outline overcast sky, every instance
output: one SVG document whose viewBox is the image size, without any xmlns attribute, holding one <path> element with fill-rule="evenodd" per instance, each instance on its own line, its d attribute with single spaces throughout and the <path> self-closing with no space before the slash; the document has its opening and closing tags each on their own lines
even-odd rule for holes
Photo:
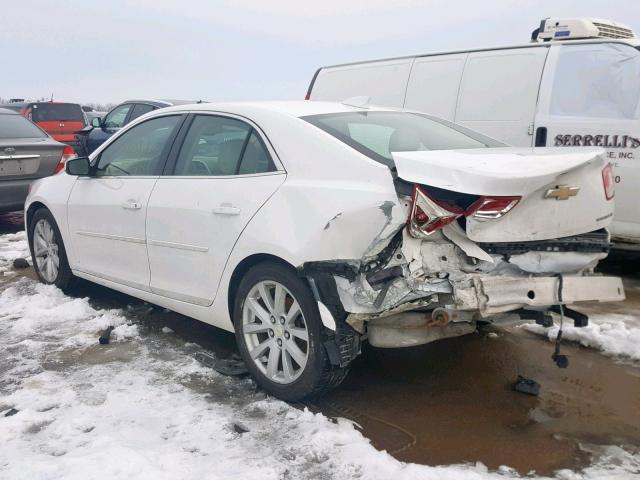
<svg viewBox="0 0 640 480">
<path fill-rule="evenodd" d="M 2 0 L 0 38 L 0 97 L 49 97 L 53 92 L 54 100 L 82 102 L 118 102 L 132 97 L 223 100 L 278 99 L 302 99 L 314 72 L 319 66 L 358 60 L 443 50 L 528 42 L 531 32 L 542 18 L 550 16 L 588 16 L 619 20 L 640 33 L 640 11 L 637 0 L 386 0 L 174 0 Z"/>
</svg>

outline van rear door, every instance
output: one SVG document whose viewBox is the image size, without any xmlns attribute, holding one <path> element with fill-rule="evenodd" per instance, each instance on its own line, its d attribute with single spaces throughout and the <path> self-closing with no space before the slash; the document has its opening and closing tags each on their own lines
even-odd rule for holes
<svg viewBox="0 0 640 480">
<path fill-rule="evenodd" d="M 31 116 L 31 120 L 52 136 L 55 140 L 75 146 L 78 144 L 78 136 L 74 133 L 86 126 L 85 117 L 80 105 L 69 103 L 40 102 L 32 104 Z"/>
<path fill-rule="evenodd" d="M 617 247 L 635 248 L 632 244 L 640 242 L 640 211 L 637 207 L 637 192 L 640 182 L 640 52 L 626 43 L 613 41 L 607 42 L 600 41 L 591 43 L 557 44 L 551 47 L 541 85 L 538 109 L 535 122 L 537 146 L 578 147 L 598 147 L 606 149 L 606 158 L 615 166 L 616 198 L 615 216 L 611 231 Z"/>
<path fill-rule="evenodd" d="M 543 69 L 548 50 L 547 45 L 524 48 L 504 49 L 474 52 L 469 53 L 463 73 L 455 120 L 458 123 L 514 146 L 532 146 L 532 132 L 539 87 Z"/>
</svg>

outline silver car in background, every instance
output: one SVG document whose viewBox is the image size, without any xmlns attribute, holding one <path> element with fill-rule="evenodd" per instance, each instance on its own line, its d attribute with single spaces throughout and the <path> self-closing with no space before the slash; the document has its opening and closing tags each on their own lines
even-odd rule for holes
<svg viewBox="0 0 640 480">
<path fill-rule="evenodd" d="M 35 180 L 54 174 L 62 170 L 67 159 L 76 157 L 73 148 L 54 140 L 44 131 L 24 117 L 13 111 L 0 108 L 0 213 L 22 210 L 28 191 L 30 183 Z"/>
</svg>

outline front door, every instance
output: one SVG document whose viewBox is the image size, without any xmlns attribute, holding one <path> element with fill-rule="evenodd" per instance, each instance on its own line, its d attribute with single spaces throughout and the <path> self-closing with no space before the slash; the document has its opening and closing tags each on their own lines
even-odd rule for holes
<svg viewBox="0 0 640 480">
<path fill-rule="evenodd" d="M 614 165 L 614 179 L 616 183 L 614 223 L 610 229 L 615 240 L 636 242 L 640 241 L 640 210 L 637 206 L 637 190 L 640 183 L 640 92 L 638 86 L 640 75 L 640 52 L 627 44 L 599 42 L 586 44 L 556 45 L 551 48 L 542 83 L 536 123 L 537 146 L 603 148 L 606 152 L 604 157 Z"/>
<path fill-rule="evenodd" d="M 92 163 L 93 176 L 80 178 L 75 183 L 68 201 L 68 222 L 74 253 L 74 268 L 105 279 L 144 290 L 149 290 L 149 267 L 145 234 L 145 218 L 149 198 L 159 174 L 162 170 L 178 125 L 183 117 L 179 115 L 167 115 L 146 121 L 123 133 L 99 153 Z"/>
<path fill-rule="evenodd" d="M 151 275 L 151 289 L 154 293 L 197 305 L 209 305 L 213 302 L 225 264 L 240 234 L 255 213 L 285 180 L 285 172 L 278 169 L 260 133 L 245 121 L 225 116 L 199 114 L 192 117 L 191 124 L 184 138 L 180 151 L 173 152 L 169 163 L 174 163 L 167 175 L 159 178 L 149 201 L 147 217 L 147 238 Z"/>
</svg>

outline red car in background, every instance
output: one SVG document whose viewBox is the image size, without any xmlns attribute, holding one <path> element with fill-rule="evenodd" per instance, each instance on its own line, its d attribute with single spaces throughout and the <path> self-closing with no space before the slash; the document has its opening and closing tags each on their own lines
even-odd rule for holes
<svg viewBox="0 0 640 480">
<path fill-rule="evenodd" d="M 0 108 L 6 108 L 17 112 L 26 117 L 45 131 L 56 140 L 71 146 L 78 152 L 80 145 L 80 141 L 79 136 L 75 133 L 87 125 L 87 120 L 84 112 L 79 104 L 58 102 L 14 102 L 3 105 L 0 105 Z"/>
</svg>

